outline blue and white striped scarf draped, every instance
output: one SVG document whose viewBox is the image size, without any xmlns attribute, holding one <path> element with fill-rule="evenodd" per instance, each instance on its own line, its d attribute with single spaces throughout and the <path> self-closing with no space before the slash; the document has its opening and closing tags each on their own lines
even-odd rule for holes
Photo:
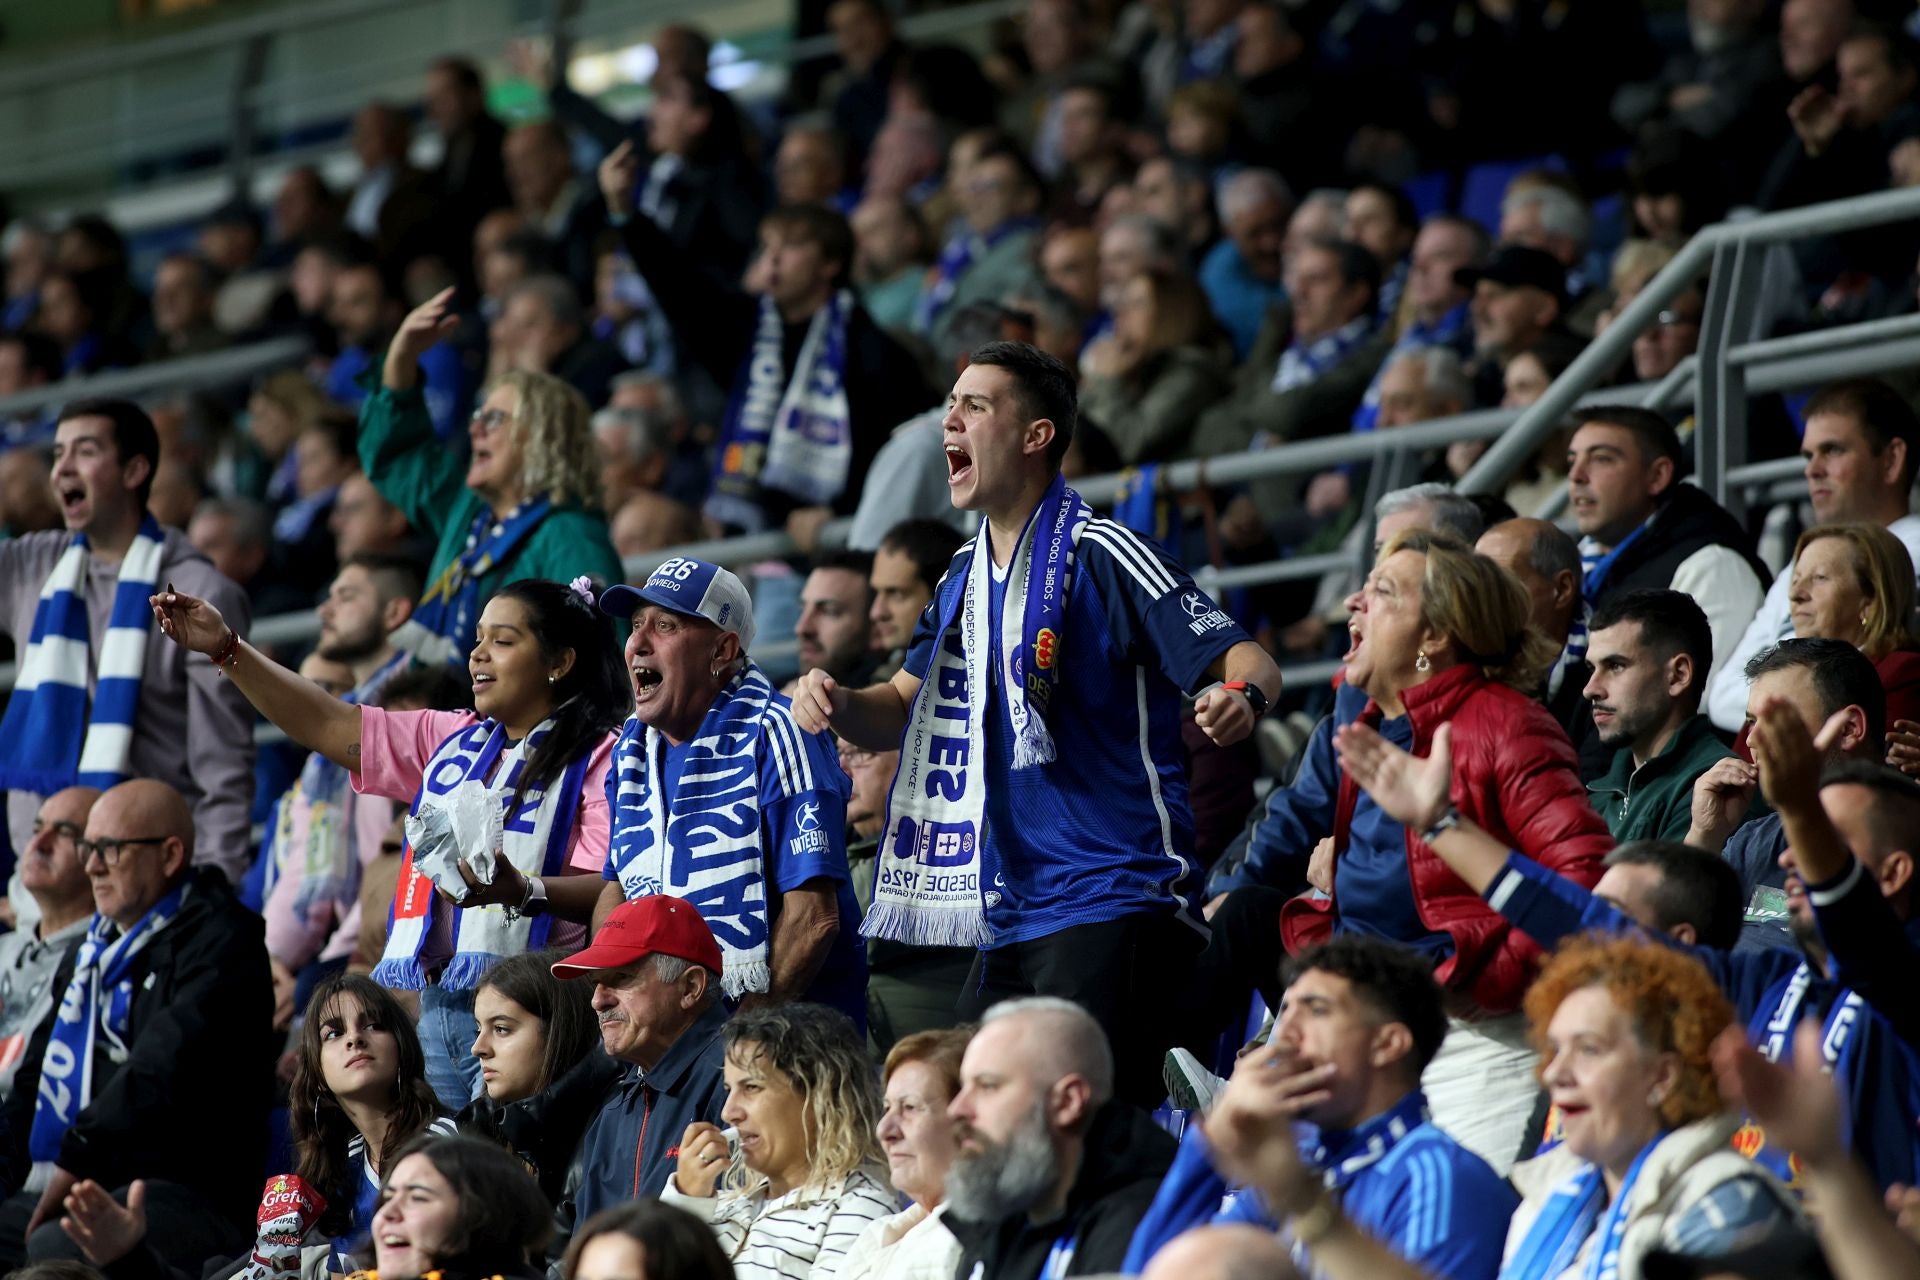
<svg viewBox="0 0 1920 1280">
<path fill-rule="evenodd" d="M 108 625 L 97 656 L 91 711 L 89 705 L 90 618 L 84 589 L 90 547 L 85 533 L 76 534 L 42 587 L 18 681 L 0 728 L 0 788 L 44 795 L 78 784 L 106 790 L 131 777 L 130 756 L 144 670 L 153 595 L 165 547 L 165 534 L 151 515 L 145 515 L 121 565 Z"/>
<path fill-rule="evenodd" d="M 1351 423 L 1353 431 L 1370 431 L 1378 424 L 1382 383 L 1387 371 L 1398 358 L 1410 352 L 1435 347 L 1443 347 L 1463 357 L 1471 352 L 1473 338 L 1469 303 L 1462 302 L 1433 323 L 1412 321 L 1399 336 L 1376 372 Z M 1392 308 L 1382 307 L 1382 315 L 1390 314 Z"/>
<path fill-rule="evenodd" d="M 713 488 L 705 504 L 704 513 L 723 524 L 757 532 L 767 521 L 760 500 L 763 491 L 777 491 L 808 505 L 831 503 L 845 490 L 852 456 L 852 430 L 846 377 L 849 323 L 857 302 L 850 290 L 841 289 L 813 316 L 789 376 L 784 368 L 784 322 L 770 296 L 761 296 L 756 336 L 730 396 L 715 462 Z"/>
<path fill-rule="evenodd" d="M 718 697 L 687 747 L 673 795 L 664 794 L 664 735 L 630 716 L 615 744 L 608 785 L 611 816 L 610 864 L 628 900 L 662 893 L 686 899 L 699 911 L 720 944 L 724 962 L 721 987 L 730 999 L 769 989 L 767 892 L 763 851 L 758 752 L 770 750 L 791 795 L 814 789 L 805 745 L 789 715 L 769 715 L 778 696 L 759 666 L 748 662 Z M 674 850 L 698 850 L 698 857 L 672 857 Z"/>
<path fill-rule="evenodd" d="M 544 720 L 519 743 L 508 745 L 505 727 L 493 720 L 480 720 L 443 740 L 427 763 L 410 812 L 448 803 L 456 790 L 475 785 L 496 796 L 504 811 L 500 853 L 523 875 L 556 876 L 565 868 L 592 750 L 585 750 L 545 787 L 527 785 L 518 806 L 508 809 L 528 761 L 553 724 Z M 410 845 L 404 852 L 393 905 L 387 946 L 370 977 L 385 987 L 418 990 L 427 985 L 429 972 L 444 959 L 438 985 L 449 990 L 473 990 L 500 959 L 545 947 L 554 920 L 550 913 L 510 920 L 500 905 L 457 908 L 439 901 L 430 881 L 415 869 Z M 450 954 L 429 952 L 437 912 L 452 910 Z"/>
<path fill-rule="evenodd" d="M 1284 350 L 1277 364 L 1270 388 L 1276 393 L 1283 393 L 1316 380 L 1340 364 L 1356 349 L 1372 337 L 1378 323 L 1377 316 L 1369 312 L 1357 317 L 1341 328 L 1305 344 L 1296 340 Z"/>
<path fill-rule="evenodd" d="M 524 501 L 503 518 L 484 508 L 473 518 L 462 552 L 451 560 L 429 587 L 411 618 L 393 633 L 392 642 L 423 665 L 463 663 L 472 647 L 481 605 L 479 581 L 506 561 L 552 508 L 551 500 L 544 493 Z"/>
<path fill-rule="evenodd" d="M 1573 1265 L 1590 1236 L 1597 1234 L 1582 1271 L 1580 1280 L 1619 1280 L 1619 1256 L 1628 1216 L 1625 1207 L 1646 1160 L 1668 1134 L 1664 1130 L 1645 1146 L 1633 1162 L 1611 1203 L 1607 1204 L 1603 1174 L 1597 1165 L 1585 1164 L 1553 1190 L 1529 1230 L 1500 1272 L 1499 1280 L 1555 1280 Z"/>
<path fill-rule="evenodd" d="M 916 305 L 914 326 L 920 333 L 929 333 L 940 315 L 954 299 L 959 281 L 975 262 L 1010 236 L 1035 228 L 1040 224 L 1035 218 L 1012 218 L 987 234 L 980 235 L 967 228 L 952 237 L 942 250 L 937 261 L 935 281 L 922 295 Z"/>
<path fill-rule="evenodd" d="M 321 902 L 349 905 L 358 893 L 360 864 L 353 826 L 345 820 L 345 802 L 349 793 L 349 771 L 317 752 L 311 752 L 294 785 L 282 801 L 282 813 L 303 802 L 308 808 L 307 839 L 302 849 L 280 848 L 278 835 L 271 870 L 299 863 L 302 875 L 295 897 L 295 914 L 304 915 Z M 377 699 L 387 680 L 410 664 L 406 653 L 398 653 L 340 699 L 350 705 L 367 705 Z"/>
<path fill-rule="evenodd" d="M 35 1162 L 58 1161 L 64 1136 L 75 1119 L 92 1101 L 96 1038 L 106 1036 L 110 1058 L 123 1060 L 127 1051 L 125 1040 L 133 987 L 130 976 L 133 960 L 178 913 L 188 888 L 184 882 L 154 904 L 132 928 L 114 937 L 119 927 L 102 915 L 94 914 L 76 956 L 71 979 L 53 1020 L 43 1062 L 29 1141 L 30 1155 Z"/>
</svg>

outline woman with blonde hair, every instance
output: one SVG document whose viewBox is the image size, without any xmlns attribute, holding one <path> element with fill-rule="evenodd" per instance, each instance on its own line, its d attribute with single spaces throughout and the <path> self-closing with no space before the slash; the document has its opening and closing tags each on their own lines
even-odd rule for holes
<svg viewBox="0 0 1920 1280">
<path fill-rule="evenodd" d="M 881 1113 L 880 1094 L 864 1040 L 846 1015 L 818 1004 L 790 1003 L 740 1012 L 725 1026 L 727 1101 L 721 1113 L 729 1131 L 702 1121 L 689 1125 L 680 1143 L 679 1167 L 661 1197 L 709 1222 L 741 1280 L 794 1280 L 837 1275 L 853 1242 L 872 1222 L 894 1215 L 897 1205 L 882 1168 L 875 1129 Z"/>
<path fill-rule="evenodd" d="M 419 358 L 455 327 L 450 288 L 407 315 L 388 350 L 381 382 L 362 406 L 358 450 L 367 477 L 416 529 L 437 539 L 426 591 L 414 616 L 392 638 L 419 662 L 460 662 L 472 646 L 481 603 L 502 586 L 525 577 L 567 582 L 584 573 L 607 585 L 624 577 L 601 505 L 598 455 L 589 424 L 589 407 L 578 391 L 550 375 L 520 371 L 506 373 L 494 382 L 467 429 L 470 456 L 464 460 L 435 437 L 421 381 Z"/>
<path fill-rule="evenodd" d="M 971 1025 L 916 1033 L 899 1040 L 888 1053 L 882 1074 L 886 1107 L 876 1128 L 894 1189 L 912 1202 L 906 1210 L 872 1223 L 852 1247 L 839 1274 L 839 1280 L 945 1280 L 955 1274 L 963 1249 L 943 1224 L 946 1176 L 956 1151 L 955 1123 L 946 1110 L 960 1089 L 961 1062 L 974 1030 Z"/>
<path fill-rule="evenodd" d="M 1229 393 L 1231 380 L 1220 350 L 1217 328 L 1204 293 L 1187 273 L 1152 267 L 1137 274 L 1122 287 L 1114 307 L 1112 336 L 1094 345 L 1082 359 L 1081 414 L 1104 430 L 1127 465 L 1179 457 L 1188 445 L 1195 415 Z"/>
<path fill-rule="evenodd" d="M 1390 540 L 1349 608 L 1350 649 L 1343 657 L 1345 692 L 1336 704 L 1335 722 L 1370 725 L 1403 750 L 1425 756 L 1439 727 L 1450 724 L 1453 744 L 1452 807 L 1435 827 L 1419 831 L 1398 823 L 1331 762 L 1332 730 L 1316 734 L 1300 772 L 1309 782 L 1274 797 L 1251 833 L 1245 862 L 1212 912 L 1214 932 L 1193 990 L 1218 989 L 1207 1005 L 1212 1022 L 1246 1008 L 1250 986 L 1277 1006 L 1279 961 L 1339 932 L 1358 931 L 1414 948 L 1429 956 L 1455 1016 L 1447 1039 L 1424 1081 L 1436 1122 L 1504 1175 L 1519 1148 L 1534 1094 L 1533 1057 L 1518 1010 L 1541 951 L 1450 871 L 1429 845 L 1448 825 L 1466 819 L 1498 833 L 1508 846 L 1585 887 L 1596 883 L 1613 840 L 1590 802 L 1565 731 L 1533 696 L 1557 657 L 1557 646 L 1530 625 L 1526 588 L 1502 567 L 1447 535 L 1409 528 Z M 1318 897 L 1297 896 L 1316 843 L 1331 832 L 1334 859 L 1327 893 Z"/>
<path fill-rule="evenodd" d="M 1904 544 L 1884 526 L 1855 523 L 1821 525 L 1806 530 L 1795 544 L 1789 602 L 1795 637 L 1841 640 L 1858 648 L 1874 665 L 1887 695 L 1887 725 L 1920 719 L 1920 638 L 1912 624 L 1916 596 L 1914 564 Z"/>
<path fill-rule="evenodd" d="M 1643 1260 L 1654 1249 L 1710 1257 L 1763 1240 L 1799 1220 L 1787 1187 L 1729 1145 L 1743 1121 L 1719 1097 L 1711 1055 L 1714 1039 L 1733 1023 L 1733 1009 L 1703 964 L 1677 948 L 1639 936 L 1592 936 L 1570 939 L 1555 953 L 1526 997 L 1526 1011 L 1542 1063 L 1540 1077 L 1560 1117 L 1562 1141 L 1518 1172 L 1525 1196 L 1511 1223 L 1501 1280 L 1550 1280 L 1570 1274 L 1639 1277 Z"/>
</svg>

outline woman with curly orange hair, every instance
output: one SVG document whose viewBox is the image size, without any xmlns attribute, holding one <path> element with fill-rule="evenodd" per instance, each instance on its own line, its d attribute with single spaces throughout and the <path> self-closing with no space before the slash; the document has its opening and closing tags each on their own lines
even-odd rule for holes
<svg viewBox="0 0 1920 1280">
<path fill-rule="evenodd" d="M 1512 1221 L 1501 1280 L 1638 1280 L 1645 1255 L 1654 1250 L 1714 1256 L 1769 1236 L 1798 1217 L 1786 1187 L 1728 1145 L 1741 1120 L 1719 1100 L 1709 1050 L 1716 1036 L 1733 1022 L 1733 1010 L 1704 965 L 1678 949 L 1637 936 L 1571 938 L 1550 960 L 1526 996 L 1525 1009 L 1542 1062 L 1541 1079 L 1562 1119 L 1563 1142 L 1516 1173 L 1526 1195 Z"/>
</svg>

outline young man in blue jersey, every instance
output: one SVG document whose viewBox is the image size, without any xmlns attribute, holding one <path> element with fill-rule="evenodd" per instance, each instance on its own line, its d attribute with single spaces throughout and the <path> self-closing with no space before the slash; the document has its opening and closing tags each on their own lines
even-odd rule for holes
<svg viewBox="0 0 1920 1280">
<path fill-rule="evenodd" d="M 904 667 L 890 682 L 850 691 L 819 671 L 804 676 L 794 694 L 795 720 L 809 732 L 828 727 L 862 748 L 902 752 L 890 799 L 868 935 L 916 945 L 967 945 L 981 948 L 958 1011 L 969 1018 L 1000 999 L 1035 993 L 1073 999 L 1092 1011 L 1114 1042 L 1122 1097 L 1149 1106 L 1164 1094 L 1158 1070 L 1175 1002 L 1203 934 L 1190 894 L 1192 826 L 1180 733 L 1183 691 L 1199 691 L 1195 722 L 1218 744 L 1244 739 L 1281 687 L 1272 659 L 1158 548 L 1111 520 L 1096 517 L 1059 475 L 1077 412 L 1073 376 L 1059 361 L 1026 344 L 1001 342 L 979 348 L 954 386 L 943 427 L 952 502 L 984 516 L 972 543 L 960 550 L 919 623 Z"/>
<path fill-rule="evenodd" d="M 1310 949 L 1287 965 L 1287 984 L 1270 1042 L 1246 1052 L 1205 1126 L 1189 1126 L 1176 1162 L 1133 1240 L 1125 1270 L 1134 1274 L 1180 1232 L 1206 1222 L 1246 1222 L 1274 1229 L 1277 1216 L 1256 1191 L 1229 1195 L 1227 1181 L 1215 1169 L 1207 1134 L 1239 1125 L 1254 1112 L 1267 1118 L 1276 1105 L 1296 1124 L 1302 1161 L 1322 1174 L 1344 1219 L 1429 1274 L 1457 1280 L 1492 1280 L 1499 1272 L 1507 1225 L 1519 1197 L 1490 1166 L 1432 1124 L 1418 1081 L 1447 1033 L 1447 1017 L 1430 966 L 1413 950 L 1351 932 Z M 1312 1265 L 1312 1241 L 1296 1236 L 1293 1260 L 1305 1275 Z"/>
<path fill-rule="evenodd" d="M 1904 780 L 1870 764 L 1844 763 L 1821 786 L 1820 761 L 1849 722 L 1837 713 L 1815 738 L 1796 709 L 1782 698 L 1760 704 L 1751 739 L 1765 793 L 1789 824 L 1789 847 L 1781 857 L 1794 933 L 1803 951 L 1723 952 L 1703 946 L 1688 949 L 1714 973 L 1746 1024 L 1749 1037 L 1770 1060 L 1791 1057 L 1796 1026 L 1804 1017 L 1821 1027 L 1821 1048 L 1849 1103 L 1846 1142 L 1882 1187 L 1913 1183 L 1920 1168 L 1920 1054 L 1901 1032 L 1911 1033 L 1910 955 L 1920 931 L 1910 912 L 1913 860 L 1906 846 L 1920 819 L 1920 798 Z M 1513 852 L 1467 819 L 1438 835 L 1432 847 L 1462 879 L 1544 947 L 1583 930 L 1633 928 L 1632 922 L 1609 903 Z M 1441 821 L 1449 815 L 1450 737 L 1444 728 L 1427 759 L 1414 759 L 1363 726 L 1349 726 L 1335 737 L 1342 765 L 1382 808 L 1404 822 Z M 1735 1137 L 1736 1145 L 1793 1185 L 1798 1167 L 1758 1125 L 1751 1124 Z M 1842 867 L 1842 849 L 1849 849 L 1864 871 L 1811 880 Z M 1819 872 L 1802 872 L 1796 850 L 1804 842 L 1814 850 Z"/>
</svg>

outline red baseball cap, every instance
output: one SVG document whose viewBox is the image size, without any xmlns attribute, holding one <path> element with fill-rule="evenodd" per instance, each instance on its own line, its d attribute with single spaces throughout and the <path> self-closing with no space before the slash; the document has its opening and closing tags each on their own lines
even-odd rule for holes
<svg viewBox="0 0 1920 1280">
<path fill-rule="evenodd" d="M 625 902 L 613 909 L 587 948 L 552 966 L 551 972 L 559 979 L 571 979 L 594 972 L 625 968 L 652 954 L 662 954 L 692 962 L 718 975 L 723 967 L 722 951 L 712 932 L 692 904 L 683 899 L 664 895 L 651 895 Z"/>
</svg>

